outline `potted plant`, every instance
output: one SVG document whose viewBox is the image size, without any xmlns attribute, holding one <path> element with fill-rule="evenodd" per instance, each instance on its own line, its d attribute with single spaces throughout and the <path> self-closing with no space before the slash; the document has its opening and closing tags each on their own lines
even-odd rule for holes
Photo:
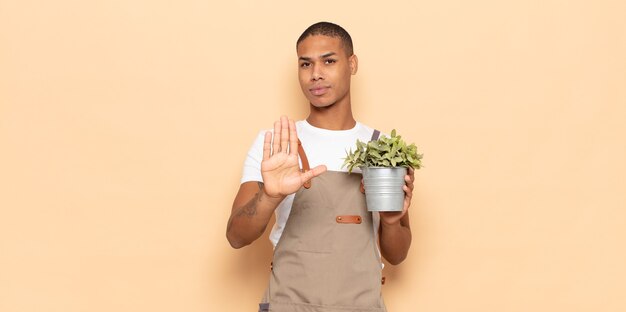
<svg viewBox="0 0 626 312">
<path fill-rule="evenodd" d="M 420 169 L 423 155 L 417 153 L 417 147 L 413 144 L 407 145 L 400 135 L 395 135 L 397 130 L 393 129 L 389 138 L 383 135 L 378 139 L 365 143 L 357 139 L 356 150 L 347 152 L 343 167 L 347 167 L 350 174 L 355 167 L 361 167 L 368 211 L 403 211 L 404 193 L 403 187 L 405 183 L 404 178 L 407 173 L 407 168 Z"/>
</svg>

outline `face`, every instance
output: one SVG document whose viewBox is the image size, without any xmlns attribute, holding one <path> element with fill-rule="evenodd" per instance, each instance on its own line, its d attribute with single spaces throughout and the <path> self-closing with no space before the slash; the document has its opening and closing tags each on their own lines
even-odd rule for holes
<svg viewBox="0 0 626 312">
<path fill-rule="evenodd" d="M 297 47 L 299 70 L 299 80 L 302 91 L 311 104 L 316 107 L 327 107 L 339 103 L 349 101 L 350 81 L 352 75 L 356 74 L 357 68 L 357 59 L 355 54 L 349 56 L 345 53 L 341 39 L 322 35 L 314 35 L 308 37 L 299 43 Z"/>
</svg>

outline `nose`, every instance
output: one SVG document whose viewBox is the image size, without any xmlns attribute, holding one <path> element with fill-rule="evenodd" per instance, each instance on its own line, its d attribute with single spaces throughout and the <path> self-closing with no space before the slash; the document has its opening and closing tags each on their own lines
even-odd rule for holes
<svg viewBox="0 0 626 312">
<path fill-rule="evenodd" d="M 311 74 L 311 80 L 313 81 L 324 80 L 321 66 L 317 65 L 314 65 Z"/>
</svg>

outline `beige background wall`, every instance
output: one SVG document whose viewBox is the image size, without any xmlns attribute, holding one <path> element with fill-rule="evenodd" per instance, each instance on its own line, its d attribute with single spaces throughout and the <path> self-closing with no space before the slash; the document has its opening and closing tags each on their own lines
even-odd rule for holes
<svg viewBox="0 0 626 312">
<path fill-rule="evenodd" d="M 307 107 L 296 80 L 295 40 L 308 25 L 319 20 L 337 21 L 352 33 L 361 69 L 353 81 L 354 109 L 358 120 L 386 131 L 396 128 L 425 153 L 425 168 L 417 173 L 416 196 L 411 210 L 414 239 L 409 258 L 399 266 L 385 269 L 389 281 L 383 289 L 390 311 L 625 311 L 626 215 L 626 122 L 626 6 L 623 1 L 409 1 L 401 2 L 323 1 L 306 3 L 247 1 L 18 1 L 0 0 L 0 311 L 253 311 L 266 282 L 271 249 L 266 237 L 241 251 L 229 248 L 224 231 L 247 149 L 260 129 L 269 128 L 282 113 L 298 119 L 306 117 Z"/>
</svg>

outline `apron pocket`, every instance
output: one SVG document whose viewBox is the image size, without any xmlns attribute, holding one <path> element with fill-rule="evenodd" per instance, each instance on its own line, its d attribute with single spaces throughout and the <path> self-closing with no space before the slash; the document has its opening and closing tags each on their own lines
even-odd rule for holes
<svg viewBox="0 0 626 312">
<path fill-rule="evenodd" d="M 319 253 L 323 253 L 327 254 L 332 252 L 333 248 L 333 242 L 335 239 L 335 231 L 337 226 L 333 209 L 324 205 L 306 202 L 303 202 L 298 209 L 289 218 L 293 218 L 291 226 L 296 227 L 298 230 L 291 233 L 296 240 L 295 250 L 302 252 Z"/>
<path fill-rule="evenodd" d="M 316 231 L 318 233 L 303 236 L 299 237 L 296 250 L 300 252 L 316 253 L 320 253 L 327 254 L 332 253 L 333 242 L 334 236 L 334 228 L 321 228 Z"/>
</svg>

